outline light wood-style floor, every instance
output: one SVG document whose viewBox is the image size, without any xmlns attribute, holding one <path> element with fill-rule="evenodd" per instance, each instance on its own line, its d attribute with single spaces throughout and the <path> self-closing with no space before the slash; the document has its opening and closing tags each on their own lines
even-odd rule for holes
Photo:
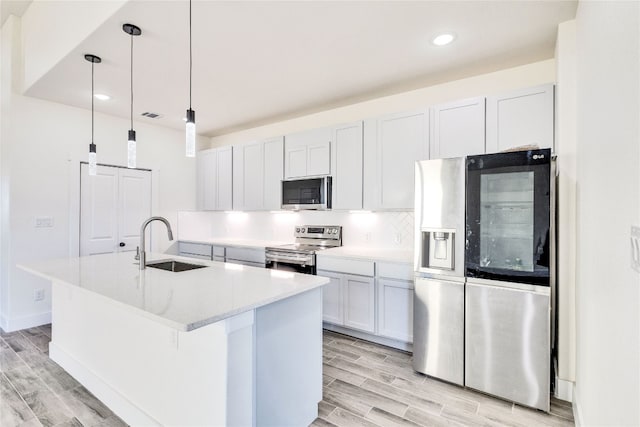
<svg viewBox="0 0 640 427">
<path fill-rule="evenodd" d="M 414 372 L 411 367 L 411 354 L 331 332 L 324 331 L 323 401 L 319 404 L 319 417 L 312 426 L 474 426 L 570 426 L 574 425 L 570 404 L 553 399 L 551 416 L 478 393 L 435 380 Z M 63 426 L 125 426 L 126 424 L 58 365 L 48 358 L 48 344 L 51 339 L 51 325 L 47 325 L 6 334 L 0 328 L 0 427 Z"/>
<path fill-rule="evenodd" d="M 496 426 L 574 426 L 571 404 L 552 398 L 551 415 L 523 407 L 470 390 L 433 379 L 413 371 L 411 364 L 411 354 L 332 332 L 324 331 L 323 346 L 323 400 L 319 406 L 319 417 L 312 426 Z"/>
</svg>

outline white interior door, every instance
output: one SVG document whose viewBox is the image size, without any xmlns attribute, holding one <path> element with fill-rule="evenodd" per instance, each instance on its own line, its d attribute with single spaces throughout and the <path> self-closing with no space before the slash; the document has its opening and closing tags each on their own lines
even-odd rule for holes
<svg viewBox="0 0 640 427">
<path fill-rule="evenodd" d="M 119 197 L 118 214 L 119 218 L 118 227 L 118 247 L 119 251 L 134 251 L 139 244 L 140 235 L 139 235 L 141 223 L 151 216 L 151 172 L 134 169 L 119 169 Z"/>
<path fill-rule="evenodd" d="M 98 166 L 97 175 L 92 177 L 88 175 L 88 164 L 81 164 L 80 241 L 80 256 L 135 250 L 139 237 L 139 228 L 143 221 L 151 215 L 151 171 L 135 170 L 105 166 Z"/>
</svg>

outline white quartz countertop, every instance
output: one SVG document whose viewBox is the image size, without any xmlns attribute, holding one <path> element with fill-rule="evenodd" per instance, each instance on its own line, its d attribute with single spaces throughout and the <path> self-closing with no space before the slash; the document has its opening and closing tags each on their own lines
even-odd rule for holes
<svg viewBox="0 0 640 427">
<path fill-rule="evenodd" d="M 407 249 L 380 248 L 370 247 L 341 246 L 342 247 L 332 248 L 317 252 L 317 256 L 361 259 L 386 262 L 413 263 L 413 250 Z"/>
<path fill-rule="evenodd" d="M 324 277 L 210 261 L 199 260 L 171 255 L 152 253 L 147 253 L 147 262 L 171 258 L 194 264 L 206 265 L 208 267 L 181 272 L 172 272 L 148 267 L 141 272 L 132 252 L 97 255 L 84 257 L 53 260 L 18 266 L 23 269 L 46 279 L 61 282 L 73 288 L 95 293 L 152 319 L 182 331 L 189 331 L 265 305 L 320 287 L 330 281 Z"/>
<path fill-rule="evenodd" d="M 267 247 L 283 245 L 293 243 L 292 242 L 261 240 L 244 239 L 224 238 L 211 238 L 207 239 L 177 239 L 181 242 L 190 243 L 208 244 L 220 246 L 232 247 L 249 248 L 263 249 Z"/>
</svg>

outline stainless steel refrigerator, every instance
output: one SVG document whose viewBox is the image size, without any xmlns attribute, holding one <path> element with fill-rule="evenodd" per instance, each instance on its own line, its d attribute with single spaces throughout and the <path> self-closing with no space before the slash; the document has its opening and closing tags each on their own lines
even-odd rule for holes
<svg viewBox="0 0 640 427">
<path fill-rule="evenodd" d="M 554 230 L 552 217 L 554 178 L 550 150 L 531 150 L 416 163 L 416 229 L 414 319 L 414 370 L 545 411 L 549 410 L 551 344 L 551 298 L 554 282 Z"/>
<path fill-rule="evenodd" d="M 465 158 L 441 159 L 416 162 L 415 177 L 416 198 L 415 203 L 415 238 L 414 265 L 415 269 L 413 366 L 415 370 L 459 385 L 464 385 L 464 301 L 465 281 L 464 277 L 465 183 Z"/>
</svg>

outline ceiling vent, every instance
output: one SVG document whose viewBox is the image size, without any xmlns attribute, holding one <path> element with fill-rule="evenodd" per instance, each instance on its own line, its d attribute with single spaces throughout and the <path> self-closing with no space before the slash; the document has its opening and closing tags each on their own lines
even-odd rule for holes
<svg viewBox="0 0 640 427">
<path fill-rule="evenodd" d="M 153 119 L 157 119 L 162 117 L 162 115 L 158 113 L 149 112 L 145 112 L 141 114 L 141 116 L 146 117 Z"/>
</svg>

